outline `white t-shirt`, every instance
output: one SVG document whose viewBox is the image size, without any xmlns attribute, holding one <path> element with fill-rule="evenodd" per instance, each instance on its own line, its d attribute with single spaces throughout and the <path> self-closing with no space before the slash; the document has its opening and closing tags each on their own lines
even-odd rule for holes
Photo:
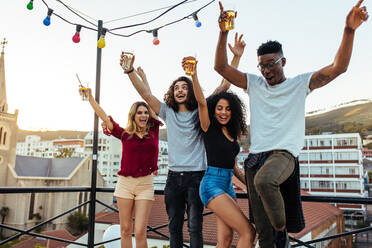
<svg viewBox="0 0 372 248">
<path fill-rule="evenodd" d="M 251 142 L 250 153 L 256 153 L 279 149 L 283 149 L 291 152 L 296 158 L 304 144 L 305 128 L 305 99 L 310 92 L 309 85 L 313 72 L 301 74 L 293 78 L 288 78 L 283 82 L 274 86 L 270 86 L 262 76 L 247 73 L 247 87 L 246 92 L 250 98 L 250 134 Z"/>
</svg>

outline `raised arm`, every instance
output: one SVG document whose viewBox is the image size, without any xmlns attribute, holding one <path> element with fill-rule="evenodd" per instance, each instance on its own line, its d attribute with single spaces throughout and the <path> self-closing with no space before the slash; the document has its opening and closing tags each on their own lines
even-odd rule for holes
<svg viewBox="0 0 372 248">
<path fill-rule="evenodd" d="M 333 63 L 321 69 L 313 74 L 311 78 L 309 86 L 310 90 L 322 87 L 330 82 L 338 76 L 346 71 L 348 67 L 350 60 L 352 52 L 355 31 L 362 23 L 368 19 L 368 14 L 365 6 L 361 7 L 363 0 L 359 0 L 358 2 L 352 9 L 347 16 L 341 44 L 337 52 Z"/>
<path fill-rule="evenodd" d="M 245 89 L 247 84 L 246 74 L 241 72 L 235 68 L 229 65 L 227 61 L 226 46 L 228 34 L 228 30 L 225 30 L 223 24 L 227 17 L 227 15 L 223 8 L 221 2 L 219 2 L 220 8 L 220 14 L 219 21 L 220 31 L 219 38 L 216 50 L 215 61 L 214 69 L 224 78 L 231 83 L 238 87 Z"/>
<path fill-rule="evenodd" d="M 143 82 L 139 76 L 138 77 L 138 72 L 132 67 L 127 70 L 124 71 L 128 76 L 133 85 L 144 101 L 148 102 L 147 103 L 150 107 L 156 114 L 160 114 L 160 101 L 154 96 L 153 96 L 149 86 Z M 120 63 L 121 66 L 125 58 L 122 53 Z"/>
<path fill-rule="evenodd" d="M 234 68 L 238 68 L 238 67 L 240 60 L 241 57 L 244 51 L 245 45 L 246 45 L 244 41 L 242 40 L 243 34 L 240 35 L 238 39 L 238 33 L 235 33 L 234 44 L 234 46 L 233 46 L 229 43 L 228 45 L 230 50 L 233 54 L 234 55 L 232 60 L 231 62 L 231 66 Z M 212 94 L 216 94 L 223 91 L 227 91 L 230 87 L 231 83 L 224 78 L 223 78 L 220 85 L 218 86 Z"/>
<path fill-rule="evenodd" d="M 192 76 L 192 81 L 194 94 L 198 104 L 198 110 L 200 122 L 201 129 L 205 132 L 208 130 L 210 123 L 208 112 L 208 110 L 207 103 L 201 88 L 200 85 L 197 74 L 197 64 L 196 62 L 194 73 Z M 182 61 L 182 66 L 184 69 L 186 65 L 186 61 L 190 59 L 196 59 L 192 57 L 184 57 Z"/>
<path fill-rule="evenodd" d="M 146 75 L 144 71 L 141 67 L 138 67 L 136 71 L 138 75 L 142 80 L 143 84 L 147 87 L 150 92 L 151 92 L 151 90 L 148 83 Z M 150 116 L 154 119 L 158 120 L 159 119 L 158 117 L 151 107 L 150 106 L 149 112 L 150 110 Z"/>
<path fill-rule="evenodd" d="M 88 88 L 89 102 L 93 109 L 97 115 L 105 124 L 108 129 L 111 130 L 113 129 L 113 124 L 110 120 L 107 115 L 98 103 L 97 103 L 92 94 L 92 92 L 90 88 Z"/>
</svg>

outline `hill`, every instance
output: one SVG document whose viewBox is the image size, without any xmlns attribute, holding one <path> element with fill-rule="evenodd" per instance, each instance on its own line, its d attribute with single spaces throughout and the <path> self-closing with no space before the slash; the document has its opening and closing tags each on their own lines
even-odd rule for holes
<svg viewBox="0 0 372 248">
<path fill-rule="evenodd" d="M 367 103 L 354 105 L 352 106 L 343 107 L 324 113 L 310 116 L 306 117 L 306 134 L 319 134 L 323 132 L 343 133 L 347 133 L 358 132 L 363 136 L 372 131 L 372 101 Z"/>
<path fill-rule="evenodd" d="M 40 136 L 42 141 L 46 140 L 63 139 L 84 139 L 84 138 L 88 132 L 86 131 L 76 131 L 68 130 L 48 131 L 31 131 L 19 129 L 18 132 L 17 142 L 24 142 L 27 135 L 36 135 Z"/>
</svg>

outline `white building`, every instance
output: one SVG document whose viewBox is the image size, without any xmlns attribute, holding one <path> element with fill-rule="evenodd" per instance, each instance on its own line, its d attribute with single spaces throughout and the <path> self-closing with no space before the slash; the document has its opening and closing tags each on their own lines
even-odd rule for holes
<svg viewBox="0 0 372 248">
<path fill-rule="evenodd" d="M 18 155 L 38 157 L 45 158 L 53 158 L 57 156 L 61 150 L 65 148 L 73 150 L 72 157 L 85 157 L 84 148 L 84 139 L 63 139 L 49 140 L 41 141 L 41 137 L 37 135 L 29 135 L 25 137 L 25 142 L 18 142 L 16 146 L 16 154 Z"/>
<path fill-rule="evenodd" d="M 52 158 L 57 155 L 57 151 L 56 150 L 53 146 L 53 141 L 47 140 L 49 141 L 41 141 L 41 140 L 40 136 L 34 135 L 29 135 L 25 137 L 25 142 L 18 142 L 16 146 L 16 151 L 17 155 L 29 156 L 38 157 L 48 158 Z"/>
<path fill-rule="evenodd" d="M 107 187 L 115 187 L 117 180 L 117 173 L 120 169 L 121 162 L 122 146 L 121 141 L 113 136 L 109 136 L 105 135 L 102 131 L 98 131 L 98 154 L 97 167 L 102 174 L 106 183 Z M 86 155 L 91 155 L 93 150 L 93 131 L 91 131 L 86 135 L 85 139 L 85 151 Z"/>
<path fill-rule="evenodd" d="M 362 159 L 362 142 L 359 133 L 345 133 L 343 134 L 331 134 L 306 136 L 304 142 L 304 146 L 299 156 L 300 164 L 301 188 L 309 193 L 313 195 L 326 196 L 356 197 L 366 197 L 367 193 L 364 188 L 364 179 Z M 351 214 L 355 216 L 355 214 L 362 216 L 366 213 L 365 205 L 355 204 L 337 204 L 335 205 L 345 211 L 345 215 Z"/>
<path fill-rule="evenodd" d="M 154 177 L 154 189 L 157 190 L 162 190 L 164 189 L 168 173 L 168 146 L 167 141 L 165 141 L 159 140 L 159 145 L 158 164 L 158 175 Z"/>
</svg>

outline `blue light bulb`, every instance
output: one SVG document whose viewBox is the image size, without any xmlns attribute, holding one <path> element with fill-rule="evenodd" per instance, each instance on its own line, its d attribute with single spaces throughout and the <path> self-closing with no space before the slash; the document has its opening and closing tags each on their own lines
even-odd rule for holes
<svg viewBox="0 0 372 248">
<path fill-rule="evenodd" d="M 45 26 L 49 26 L 51 22 L 50 19 L 53 12 L 53 9 L 48 8 L 47 16 L 46 17 L 43 21 L 43 23 Z"/>
<path fill-rule="evenodd" d="M 200 26 L 201 28 L 202 24 L 200 21 L 196 21 L 195 24 L 195 26 L 199 28 Z"/>
<path fill-rule="evenodd" d="M 48 16 L 43 20 L 43 24 L 46 26 L 49 26 L 50 24 L 50 16 Z"/>
</svg>

